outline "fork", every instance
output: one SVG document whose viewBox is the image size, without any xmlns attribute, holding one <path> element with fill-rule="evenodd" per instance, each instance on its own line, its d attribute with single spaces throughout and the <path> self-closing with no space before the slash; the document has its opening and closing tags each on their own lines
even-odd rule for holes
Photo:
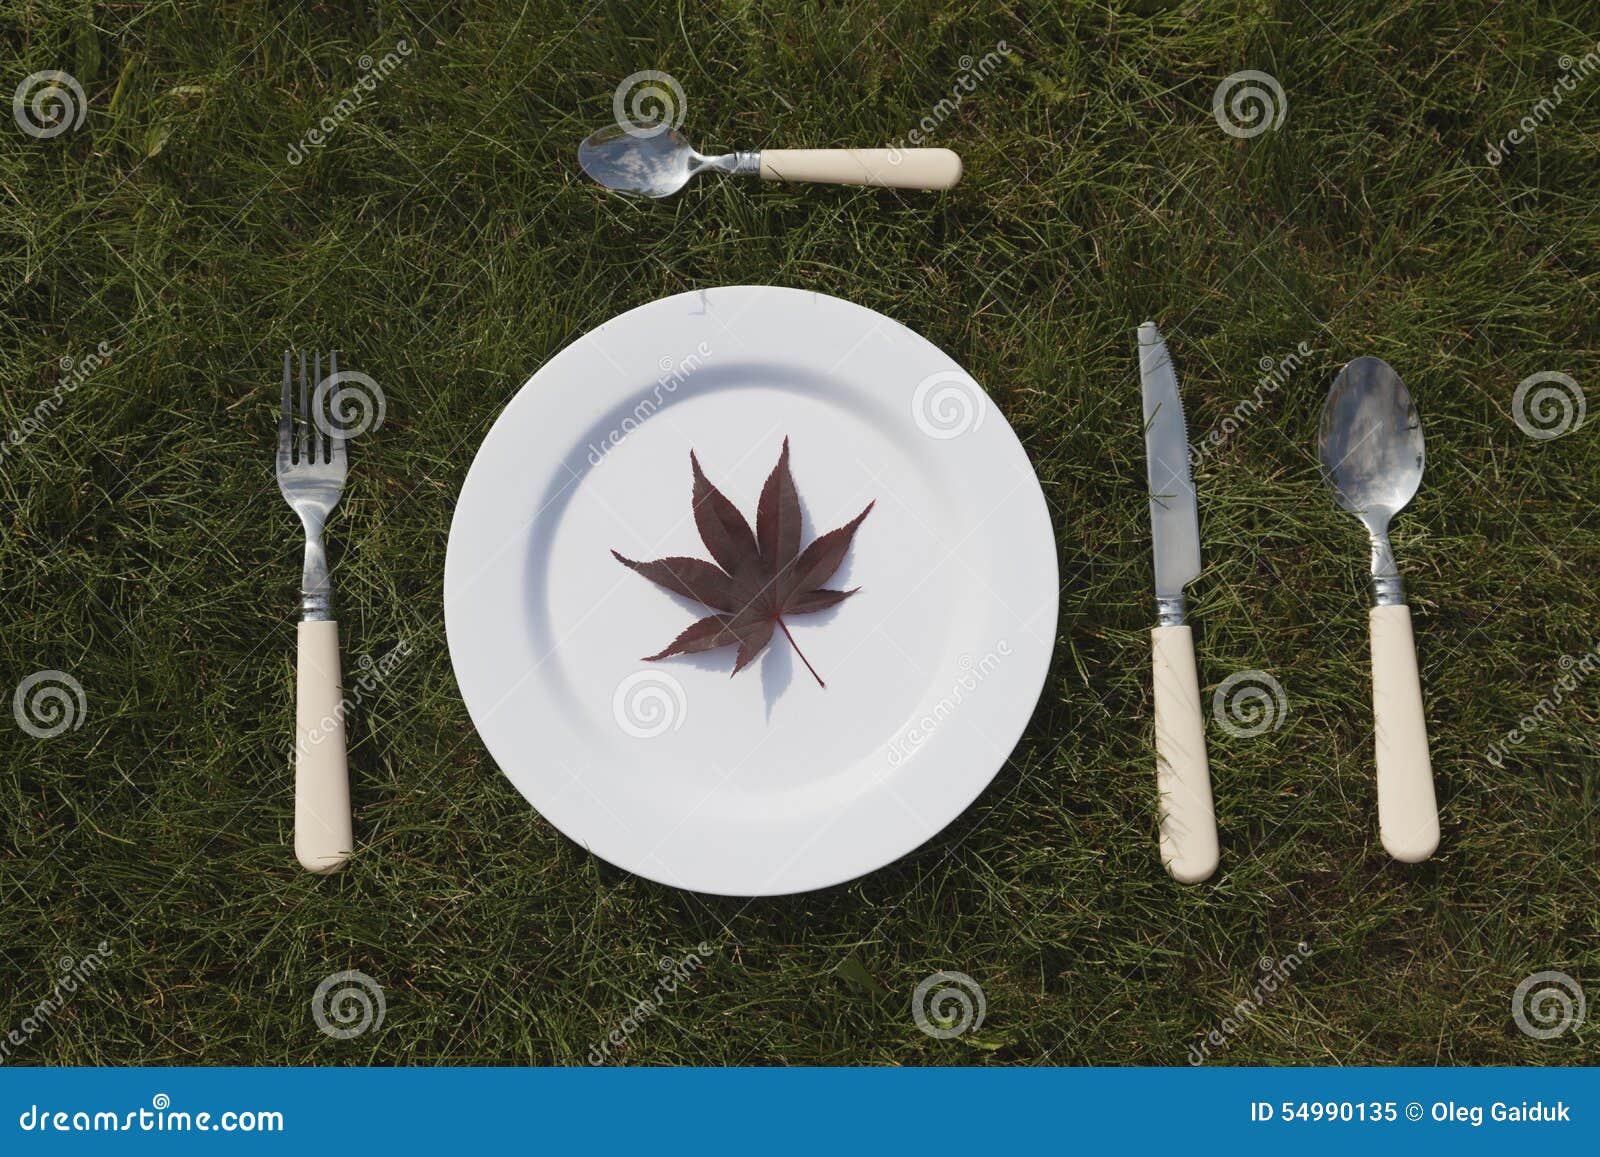
<svg viewBox="0 0 1600 1157">
<path fill-rule="evenodd" d="M 321 352 L 314 356 L 314 377 L 308 378 L 305 351 L 299 354 L 298 417 L 292 385 L 292 355 L 285 351 L 276 468 L 279 489 L 304 526 L 305 544 L 298 636 L 295 771 L 295 853 L 300 864 L 309 871 L 325 874 L 339 869 L 352 852 L 353 843 L 337 624 L 332 618 L 332 598 L 323 533 L 326 520 L 341 496 L 347 473 L 344 428 L 340 420 L 337 352 L 328 353 L 329 375 L 324 383 Z"/>
</svg>

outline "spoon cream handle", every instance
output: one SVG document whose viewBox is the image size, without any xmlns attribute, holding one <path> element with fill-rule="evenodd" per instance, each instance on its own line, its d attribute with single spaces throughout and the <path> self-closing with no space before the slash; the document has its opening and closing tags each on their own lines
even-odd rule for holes
<svg viewBox="0 0 1600 1157">
<path fill-rule="evenodd" d="M 764 150 L 760 151 L 759 174 L 765 180 L 861 185 L 926 190 L 948 189 L 956 185 L 962 174 L 962 164 L 958 155 L 948 148 L 923 148 L 919 149 L 864 149 Z"/>
<path fill-rule="evenodd" d="M 1198 678 L 1190 626 L 1156 626 L 1152 632 L 1154 711 L 1162 859 L 1171 875 L 1181 883 L 1197 883 L 1211 876 L 1219 862 L 1219 844 L 1208 765 Z"/>
<path fill-rule="evenodd" d="M 1371 642 L 1377 792 L 1381 843 L 1392 857 L 1403 862 L 1418 862 L 1428 859 L 1438 847 L 1440 832 L 1417 659 L 1409 607 L 1403 604 L 1375 606 L 1370 611 L 1369 625 Z"/>
</svg>

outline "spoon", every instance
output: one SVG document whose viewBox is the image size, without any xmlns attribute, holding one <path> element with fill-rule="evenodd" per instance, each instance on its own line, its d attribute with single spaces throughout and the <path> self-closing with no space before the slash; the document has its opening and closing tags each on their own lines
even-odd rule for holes
<svg viewBox="0 0 1600 1157">
<path fill-rule="evenodd" d="M 1349 363 L 1336 377 L 1321 412 L 1317 447 L 1325 477 L 1340 507 L 1358 516 L 1371 538 L 1371 597 L 1370 624 L 1376 769 L 1380 838 L 1389 855 L 1405 863 L 1427 860 L 1437 848 L 1440 832 L 1411 617 L 1388 537 L 1389 521 L 1416 494 L 1424 470 L 1424 447 L 1419 414 L 1398 373 L 1383 360 L 1365 355 Z"/>
<path fill-rule="evenodd" d="M 585 172 L 602 185 L 618 191 L 655 198 L 666 197 L 682 189 L 693 176 L 705 170 L 759 175 L 762 179 L 933 190 L 952 188 L 963 173 L 960 158 L 949 149 L 837 149 L 744 151 L 713 156 L 700 155 L 676 129 L 663 125 L 653 130 L 615 124 L 592 134 L 579 145 L 579 161 Z"/>
</svg>

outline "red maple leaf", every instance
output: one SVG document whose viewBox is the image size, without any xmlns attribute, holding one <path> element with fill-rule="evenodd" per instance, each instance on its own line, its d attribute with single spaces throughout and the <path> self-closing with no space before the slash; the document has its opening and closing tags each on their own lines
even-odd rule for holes
<svg viewBox="0 0 1600 1157">
<path fill-rule="evenodd" d="M 737 645 L 733 675 L 751 663 L 767 645 L 776 629 L 780 628 L 821 687 L 826 685 L 796 644 L 783 616 L 818 612 L 838 604 L 860 589 L 836 590 L 822 586 L 840 566 L 859 526 L 875 504 L 871 503 L 851 521 L 800 549 L 801 519 L 799 498 L 789 466 L 789 440 L 785 438 L 780 458 L 765 483 L 759 499 L 755 532 L 731 501 L 708 481 L 691 450 L 694 518 L 702 540 L 715 562 L 680 555 L 642 563 L 612 552 L 618 561 L 671 592 L 691 598 L 718 612 L 695 621 L 659 653 L 644 657 L 650 661 Z"/>
</svg>

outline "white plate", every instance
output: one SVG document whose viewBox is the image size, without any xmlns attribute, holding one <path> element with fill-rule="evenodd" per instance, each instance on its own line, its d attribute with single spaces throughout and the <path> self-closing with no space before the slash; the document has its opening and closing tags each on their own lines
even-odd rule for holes
<svg viewBox="0 0 1600 1157">
<path fill-rule="evenodd" d="M 476 728 L 503 772 L 540 813 L 575 841 L 614 864 L 664 884 L 723 895 L 776 895 L 835 885 L 889 863 L 932 837 L 971 804 L 1009 756 L 1038 700 L 1054 642 L 1059 597 L 1055 543 L 1041 489 L 1017 437 L 978 385 L 935 346 L 881 314 L 827 295 L 745 285 L 677 295 L 629 311 L 576 341 L 536 372 L 501 414 L 472 464 L 452 522 L 445 575 L 445 620 L 455 674 Z M 611 557 L 708 556 L 692 521 L 689 452 L 753 524 L 757 496 L 787 434 L 805 517 L 804 541 L 839 526 L 876 500 L 832 586 L 860 586 L 860 593 L 828 612 L 785 619 L 827 687 L 819 688 L 779 632 L 764 654 L 733 679 L 731 650 L 643 663 L 707 609 L 655 586 Z"/>
</svg>

